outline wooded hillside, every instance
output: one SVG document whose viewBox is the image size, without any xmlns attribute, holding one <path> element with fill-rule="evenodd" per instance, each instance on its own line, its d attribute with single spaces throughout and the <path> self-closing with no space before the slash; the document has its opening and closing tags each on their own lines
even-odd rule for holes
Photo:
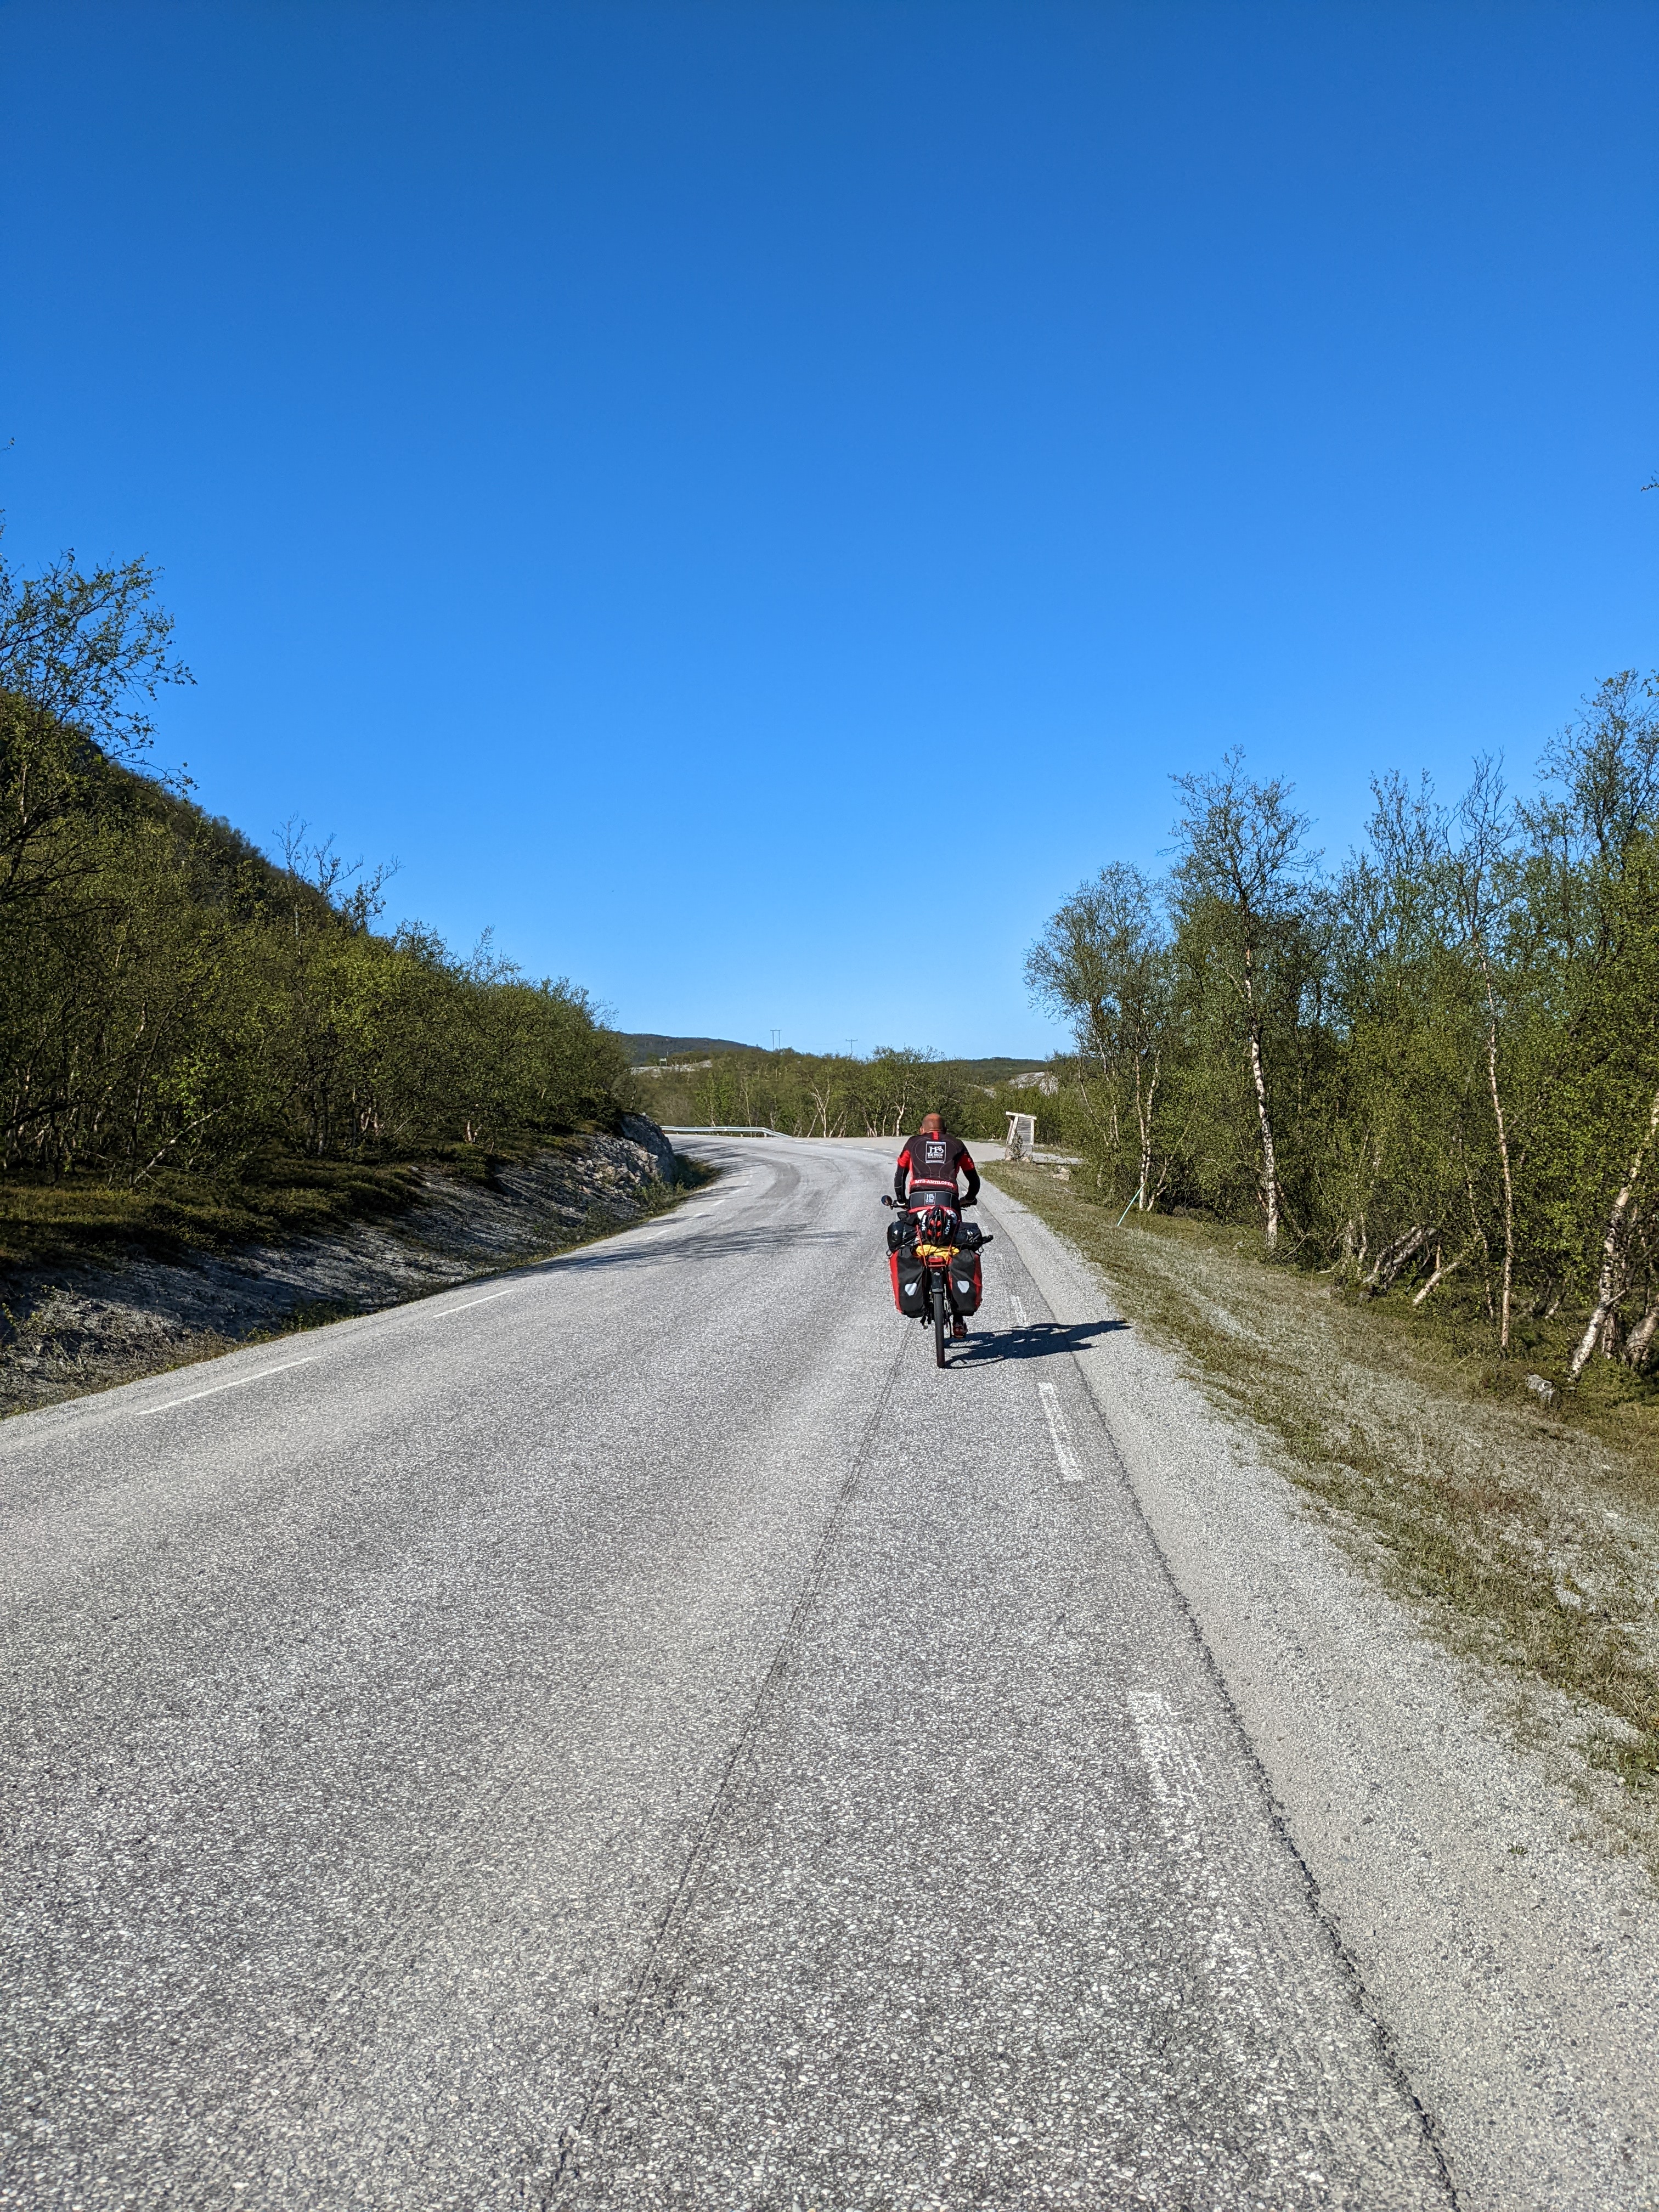
<svg viewBox="0 0 1659 2212">
<path fill-rule="evenodd" d="M 528 979 L 488 946 L 461 959 L 417 923 L 383 932 L 381 884 L 293 830 L 279 862 L 142 769 L 152 734 L 146 708 L 161 684 L 190 679 L 170 653 L 170 623 L 154 601 L 155 573 L 143 562 L 83 573 L 70 556 L 28 579 L 0 561 L 0 1170 L 11 1178 L 84 1173 L 130 1187 L 160 1171 L 230 1178 L 272 1152 L 325 1159 L 406 1157 L 451 1144 L 484 1147 L 613 1121 L 626 1056 L 575 986 Z"/>
<path fill-rule="evenodd" d="M 1066 1134 L 1091 1157 L 1094 1187 L 1105 1200 L 1256 1223 L 1268 1249 L 1340 1271 L 1366 1292 L 1428 1300 L 1474 1293 L 1506 1352 L 1520 1315 L 1572 1321 L 1568 1371 L 1576 1377 L 1596 1350 L 1638 1369 L 1653 1355 L 1659 1309 L 1659 681 L 1627 671 L 1607 680 L 1547 750 L 1535 790 L 1514 799 L 1489 760 L 1453 805 L 1393 772 L 1377 778 L 1364 847 L 1322 873 L 1285 784 L 1251 781 L 1236 754 L 1215 775 L 1179 777 L 1174 867 L 1164 883 L 1115 864 L 1061 906 L 1029 957 L 1028 976 L 1038 1000 L 1072 1023 L 1078 1048 L 1055 1106 Z"/>
</svg>

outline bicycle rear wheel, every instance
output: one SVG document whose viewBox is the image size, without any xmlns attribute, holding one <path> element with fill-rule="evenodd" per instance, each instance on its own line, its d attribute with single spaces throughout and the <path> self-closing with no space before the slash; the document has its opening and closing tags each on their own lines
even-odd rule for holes
<svg viewBox="0 0 1659 2212">
<path fill-rule="evenodd" d="M 941 1271 L 930 1268 L 929 1272 L 933 1301 L 936 1365 L 943 1369 L 947 1364 L 945 1349 L 947 1336 L 947 1297 L 945 1277 Z"/>
</svg>

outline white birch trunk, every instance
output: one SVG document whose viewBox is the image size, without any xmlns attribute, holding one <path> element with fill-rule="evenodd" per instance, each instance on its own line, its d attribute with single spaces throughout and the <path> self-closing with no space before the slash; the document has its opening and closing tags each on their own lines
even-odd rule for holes
<svg viewBox="0 0 1659 2212">
<path fill-rule="evenodd" d="M 1379 1256 L 1364 1280 L 1366 1287 L 1378 1293 L 1386 1292 L 1399 1273 L 1436 1232 L 1432 1226 L 1415 1225 L 1391 1243 Z"/>
<path fill-rule="evenodd" d="M 1514 1193 L 1509 1143 L 1498 1077 L 1498 1018 L 1489 970 L 1486 977 L 1489 1011 L 1487 1055 L 1490 1094 L 1494 1113 L 1504 1196 L 1504 1242 L 1500 1313 L 1500 1349 L 1506 1352 L 1510 1343 L 1514 1267 Z"/>
<path fill-rule="evenodd" d="M 1577 1382 L 1622 1294 L 1619 1286 L 1618 1250 L 1622 1228 L 1634 1196 L 1648 1151 L 1659 1127 L 1659 1094 L 1656 1092 L 1647 1127 L 1612 1208 L 1603 1243 L 1597 1302 L 1570 1366 L 1571 1379 Z"/>
<path fill-rule="evenodd" d="M 1253 947 L 1247 939 L 1243 950 L 1243 995 L 1246 1006 L 1250 1062 L 1263 1148 L 1264 1193 L 1267 1215 L 1266 1240 L 1269 1252 L 1276 1249 L 1279 1220 L 1279 1194 L 1270 1107 L 1261 1047 L 1261 1029 L 1254 999 Z"/>
<path fill-rule="evenodd" d="M 1659 1302 L 1649 1307 L 1642 1320 L 1627 1340 L 1624 1353 L 1625 1361 L 1633 1369 L 1639 1370 L 1644 1361 L 1659 1323 Z"/>
<path fill-rule="evenodd" d="M 1413 1308 L 1420 1307 L 1437 1286 L 1455 1271 L 1474 1248 L 1472 1244 L 1467 1244 L 1449 1261 L 1437 1264 L 1433 1273 L 1414 1295 L 1412 1301 Z"/>
<path fill-rule="evenodd" d="M 1266 1239 L 1270 1252 L 1277 1248 L 1279 1220 L 1279 1198 L 1275 1152 L 1258 1025 L 1252 1018 L 1249 1041 L 1251 1065 L 1256 1096 L 1264 1157 L 1264 1183 L 1267 1214 Z"/>
<path fill-rule="evenodd" d="M 1152 1155 L 1152 1109 L 1159 1079 L 1158 1066 L 1155 1060 L 1143 1103 L 1141 1096 L 1139 1064 L 1136 1069 L 1136 1097 L 1139 1143 L 1139 1175 L 1138 1210 L 1144 1213 L 1151 1209 L 1152 1199 L 1150 1188 Z"/>
</svg>

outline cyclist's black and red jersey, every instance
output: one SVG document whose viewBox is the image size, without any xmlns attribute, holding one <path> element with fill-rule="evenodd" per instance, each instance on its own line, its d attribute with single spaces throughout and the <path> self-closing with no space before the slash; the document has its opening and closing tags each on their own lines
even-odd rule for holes
<svg viewBox="0 0 1659 2212">
<path fill-rule="evenodd" d="M 923 1133 L 908 1139 L 896 1164 L 894 1194 L 902 1204 L 908 1198 L 913 1204 L 958 1203 L 957 1173 L 965 1174 L 969 1183 L 963 1202 L 974 1201 L 980 1188 L 980 1176 L 964 1144 L 959 1138 L 943 1133 L 933 1134 Z"/>
</svg>

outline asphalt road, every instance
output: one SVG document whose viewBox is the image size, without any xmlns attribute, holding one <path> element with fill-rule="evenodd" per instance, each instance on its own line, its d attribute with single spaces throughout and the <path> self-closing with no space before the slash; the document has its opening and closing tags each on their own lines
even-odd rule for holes
<svg viewBox="0 0 1659 2212">
<path fill-rule="evenodd" d="M 714 1147 L 726 1176 L 673 1216 L 556 1263 L 9 1422 L 0 1431 L 0 1571 L 6 1594 L 3 2203 L 21 2206 L 630 2207 L 805 2208 L 1440 2206 L 1450 2202 L 1438 2155 L 1369 2017 L 1134 1499 L 1072 1354 L 1118 1324 L 1053 1322 L 1006 1231 L 986 1255 L 987 1304 L 946 1373 L 889 1298 L 875 1154 L 771 1141 Z"/>
</svg>

